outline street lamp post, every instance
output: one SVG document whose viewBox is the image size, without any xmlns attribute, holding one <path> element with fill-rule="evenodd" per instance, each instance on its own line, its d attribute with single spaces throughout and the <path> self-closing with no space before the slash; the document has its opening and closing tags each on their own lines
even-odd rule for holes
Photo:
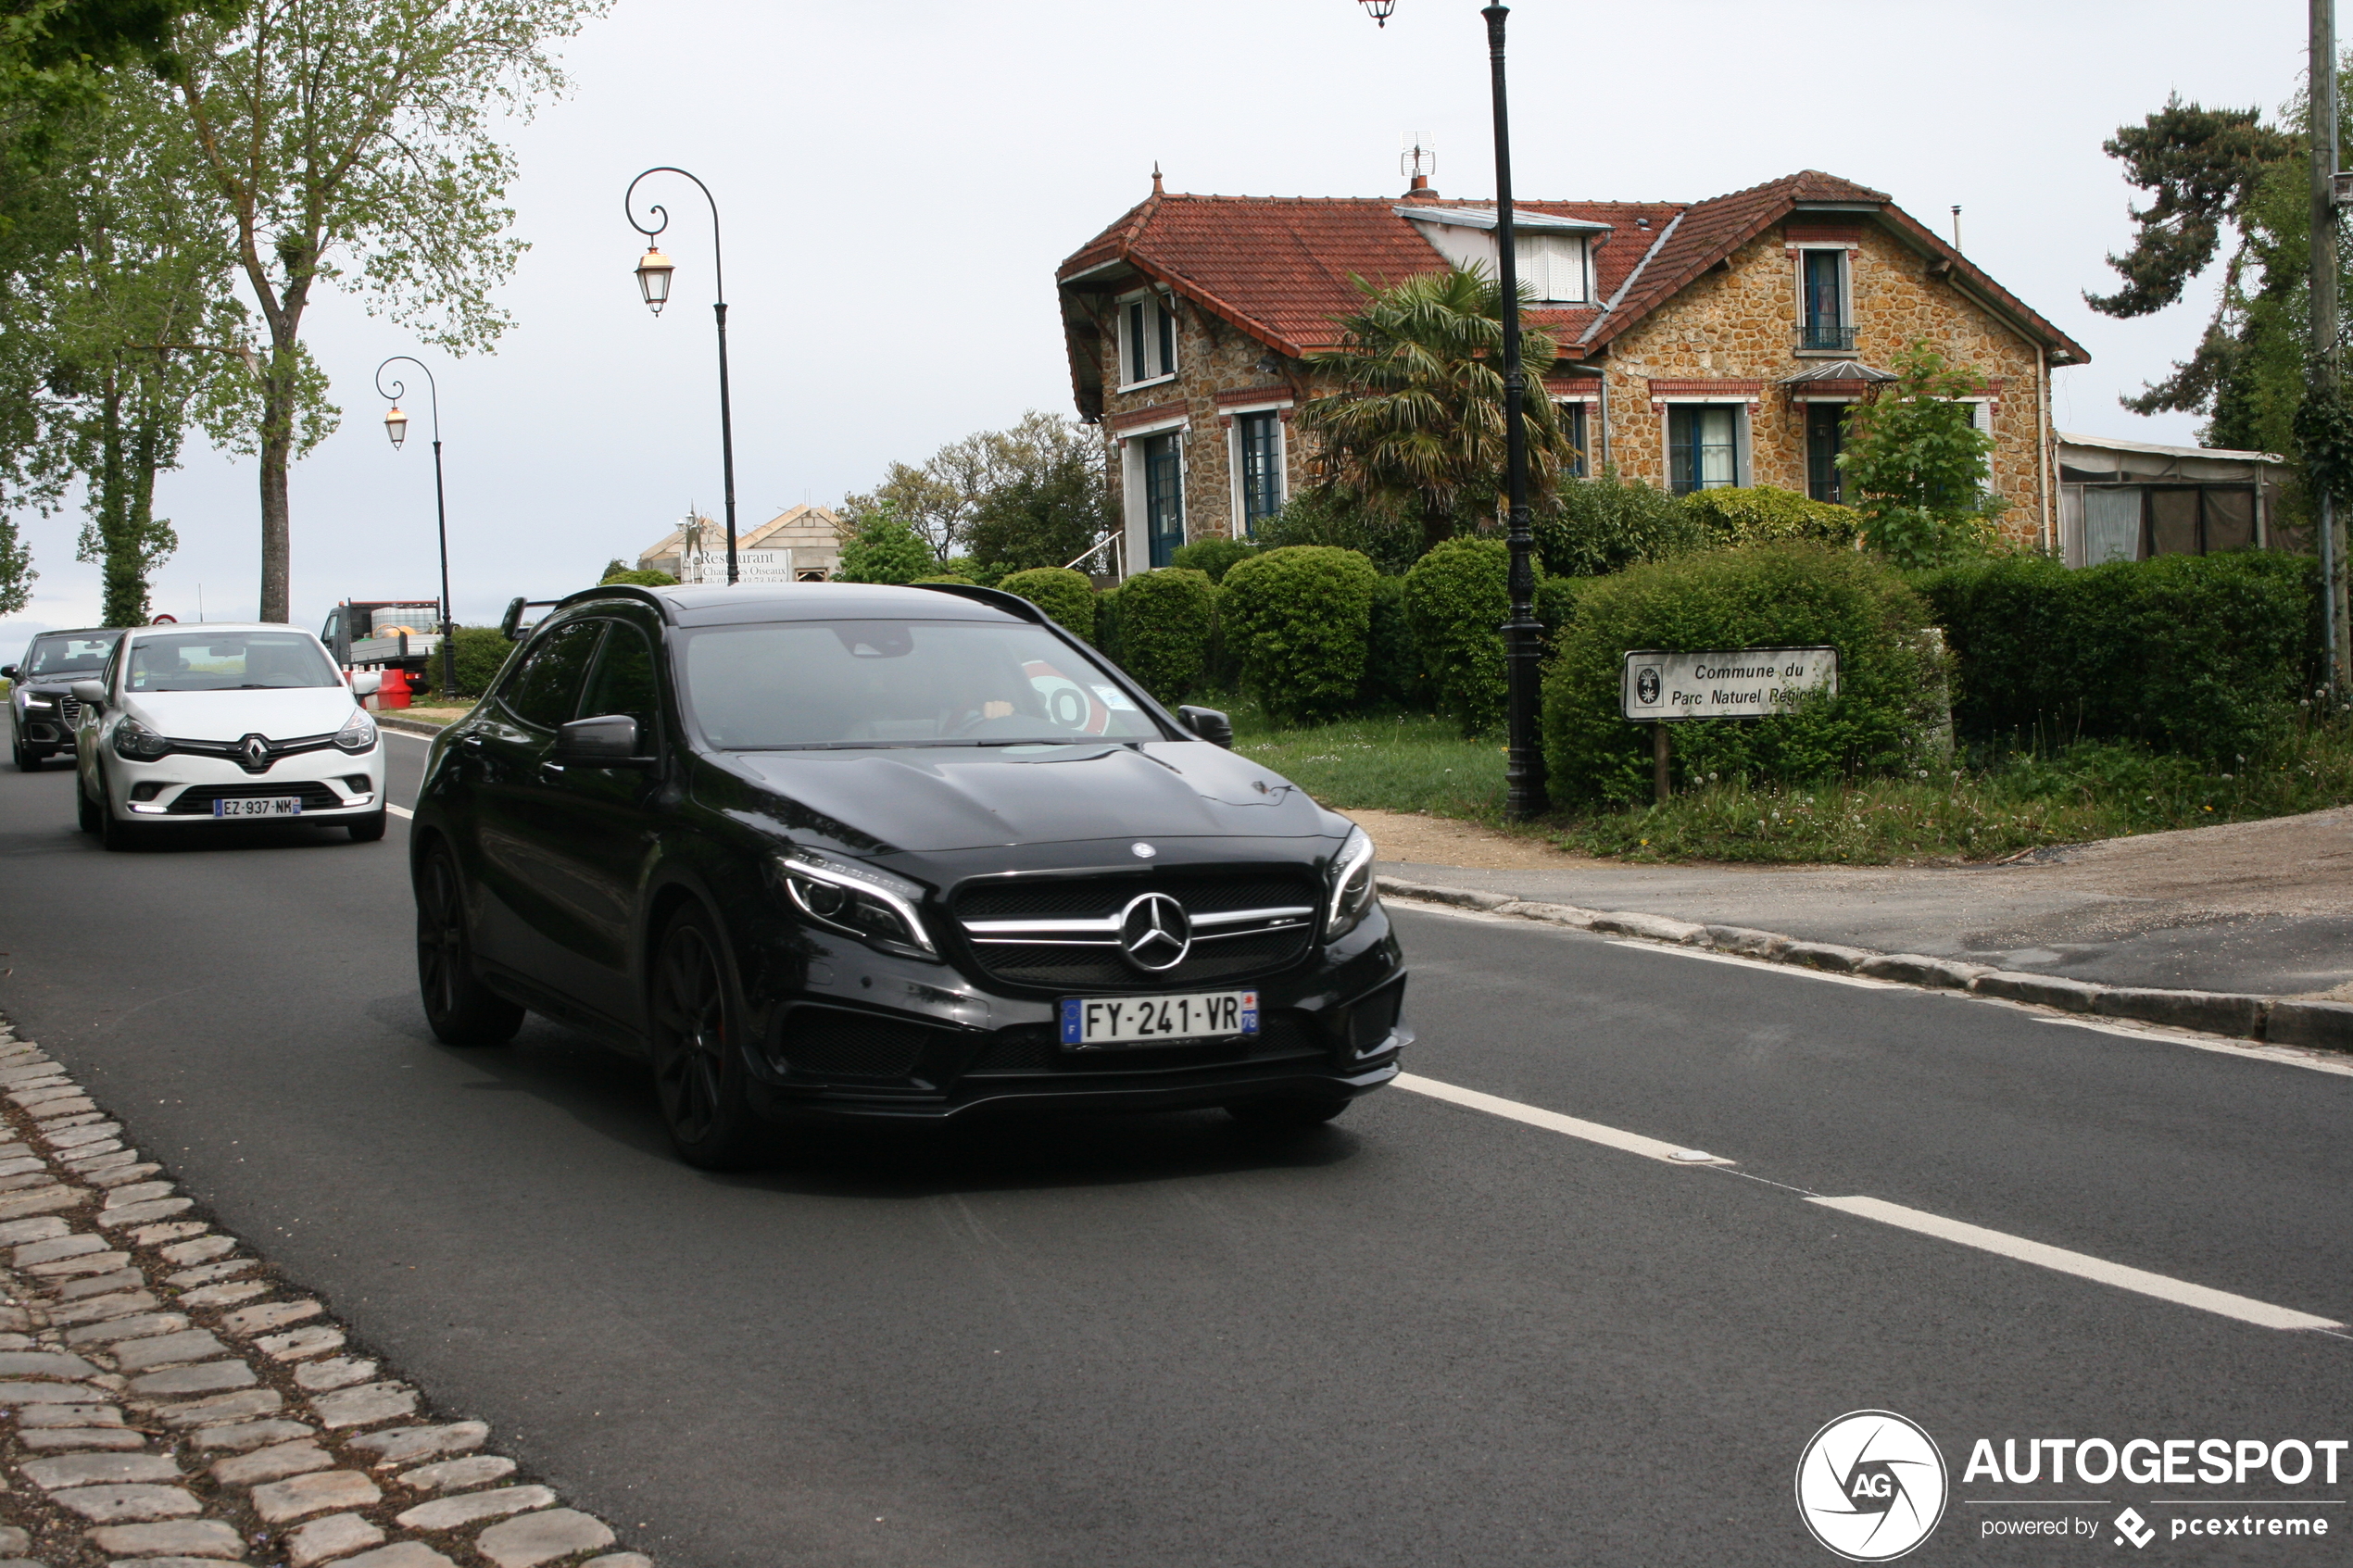
<svg viewBox="0 0 2353 1568">
<path fill-rule="evenodd" d="M 1502 307 L 1507 467 L 1510 618 L 1504 623 L 1508 681 L 1507 814 L 1523 822 L 1541 815 L 1550 808 L 1540 735 L 1540 625 L 1534 614 L 1534 572 L 1525 420 L 1526 379 L 1522 360 L 1505 69 L 1506 5 L 1491 4 L 1482 8 L 1489 36 L 1497 192 L 1498 278 Z M 1362 0 L 1368 13 L 1384 27 L 1397 0 Z"/>
<path fill-rule="evenodd" d="M 633 180 L 624 194 L 624 211 L 635 230 L 649 238 L 648 248 L 635 270 L 644 301 L 658 317 L 668 299 L 673 265 L 653 242 L 666 228 L 670 218 L 663 206 L 654 205 L 647 210 L 654 221 L 650 227 L 639 221 L 632 205 L 635 190 L 643 180 L 657 173 L 674 173 L 690 180 L 704 195 L 711 212 L 714 252 L 714 271 L 724 486 L 727 551 L 727 583 L 733 586 L 737 581 L 737 535 L 727 345 L 727 306 L 724 297 L 719 218 L 714 198 L 701 181 L 688 171 L 668 165 L 648 169 Z"/>
<path fill-rule="evenodd" d="M 414 357 L 392 356 L 378 366 L 375 376 L 378 394 L 393 401 L 384 420 L 387 434 L 396 451 L 404 443 L 409 420 L 397 403 L 405 392 L 405 383 L 396 379 L 387 391 L 383 373 L 392 364 L 408 361 L 427 374 L 432 424 L 440 568 L 440 621 L 442 668 L 441 693 L 445 699 L 455 694 L 454 628 L 447 556 L 445 488 L 443 480 L 442 444 L 438 429 L 437 385 L 429 368 Z"/>
</svg>

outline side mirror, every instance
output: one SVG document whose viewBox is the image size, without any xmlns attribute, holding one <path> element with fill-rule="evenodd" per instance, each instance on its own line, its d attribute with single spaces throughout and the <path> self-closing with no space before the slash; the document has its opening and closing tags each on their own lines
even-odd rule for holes
<svg viewBox="0 0 2353 1568">
<path fill-rule="evenodd" d="M 503 635 L 510 642 L 520 641 L 522 634 L 522 620 L 526 604 L 524 597 L 519 596 L 511 600 L 502 617 L 500 627 Z"/>
<path fill-rule="evenodd" d="M 106 686 L 102 682 L 94 680 L 81 680 L 72 683 L 69 688 L 70 693 L 77 701 L 94 708 L 103 708 L 106 704 L 107 696 Z"/>
<path fill-rule="evenodd" d="M 1199 738 L 1227 749 L 1232 749 L 1233 733 L 1230 719 L 1225 712 L 1202 707 L 1180 706 L 1176 710 L 1178 717 Z"/>
<path fill-rule="evenodd" d="M 594 767 L 651 766 L 656 759 L 637 756 L 639 738 L 637 720 L 629 715 L 607 715 L 576 720 L 559 727 L 554 756 L 559 761 Z"/>
<path fill-rule="evenodd" d="M 370 671 L 352 673 L 349 677 L 349 686 L 355 696 L 361 697 L 375 695 L 381 690 L 382 676 L 380 671 Z"/>
<path fill-rule="evenodd" d="M 6 679 L 13 682 L 18 679 L 19 667 L 14 664 L 0 666 L 0 679 Z"/>
</svg>

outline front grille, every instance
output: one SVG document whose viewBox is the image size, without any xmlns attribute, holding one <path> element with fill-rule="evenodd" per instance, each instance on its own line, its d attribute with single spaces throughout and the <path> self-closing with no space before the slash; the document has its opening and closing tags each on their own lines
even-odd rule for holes
<svg viewBox="0 0 2353 1568">
<path fill-rule="evenodd" d="M 1219 877 L 1146 876 L 984 885 L 962 894 L 954 909 L 978 964 L 991 977 L 1009 984 L 1043 988 L 1167 991 L 1208 983 L 1235 981 L 1275 972 L 1298 961 L 1310 947 L 1320 899 L 1316 884 L 1305 878 L 1262 873 Z M 1182 905 L 1192 927 L 1191 947 L 1183 960 L 1166 970 L 1144 971 L 1131 965 L 1123 953 L 1114 922 L 1133 899 L 1149 891 L 1165 894 Z"/>
<path fill-rule="evenodd" d="M 168 806 L 166 814 L 211 816 L 214 800 L 297 796 L 305 811 L 343 809 L 347 803 L 325 784 L 314 781 L 296 784 L 245 785 L 193 785 L 182 791 Z"/>
<path fill-rule="evenodd" d="M 779 1053 L 787 1071 L 819 1078 L 905 1078 L 912 1073 L 924 1048 L 938 1032 L 920 1024 L 901 1022 L 846 1010 L 823 1008 L 800 1008 L 790 1014 L 782 1027 Z"/>
<path fill-rule="evenodd" d="M 1235 1038 L 1140 1047 L 1126 1047 L 1076 1050 L 1063 1048 L 1051 1025 L 1008 1030 L 990 1037 L 966 1072 L 991 1075 L 1069 1072 L 1115 1072 L 1182 1067 L 1223 1062 L 1274 1060 L 1324 1054 L 1326 1046 L 1314 1020 L 1294 1011 L 1277 1010 L 1265 1014 L 1260 1034 L 1253 1038 Z"/>
<path fill-rule="evenodd" d="M 60 700 L 57 710 L 60 721 L 68 732 L 77 730 L 82 713 L 82 703 L 77 699 L 68 697 Z"/>
</svg>

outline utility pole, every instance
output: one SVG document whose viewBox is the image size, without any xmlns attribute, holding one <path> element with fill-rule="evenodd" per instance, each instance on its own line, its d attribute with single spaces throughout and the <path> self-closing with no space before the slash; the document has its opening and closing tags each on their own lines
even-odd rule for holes
<svg viewBox="0 0 2353 1568">
<path fill-rule="evenodd" d="M 2336 193 L 2338 108 L 2334 0 L 2309 0 L 2310 244 L 2309 384 L 2315 395 L 2334 392 L 2339 381 L 2337 203 Z M 2343 697 L 2347 674 L 2344 558 L 2334 499 L 2324 488 L 2318 497 L 2319 550 L 2323 579 L 2323 625 L 2328 684 L 2334 696 Z"/>
</svg>

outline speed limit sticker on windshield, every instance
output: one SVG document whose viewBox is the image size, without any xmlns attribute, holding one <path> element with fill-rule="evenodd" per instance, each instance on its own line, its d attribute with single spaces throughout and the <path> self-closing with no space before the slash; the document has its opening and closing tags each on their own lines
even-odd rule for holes
<svg viewBox="0 0 2353 1568">
<path fill-rule="evenodd" d="M 1259 1005 L 1255 990 L 1147 997 L 1108 998 L 1063 998 L 1060 1004 L 1061 1044 L 1075 1047 L 1148 1044 L 1256 1035 L 1259 1031 Z"/>
</svg>

